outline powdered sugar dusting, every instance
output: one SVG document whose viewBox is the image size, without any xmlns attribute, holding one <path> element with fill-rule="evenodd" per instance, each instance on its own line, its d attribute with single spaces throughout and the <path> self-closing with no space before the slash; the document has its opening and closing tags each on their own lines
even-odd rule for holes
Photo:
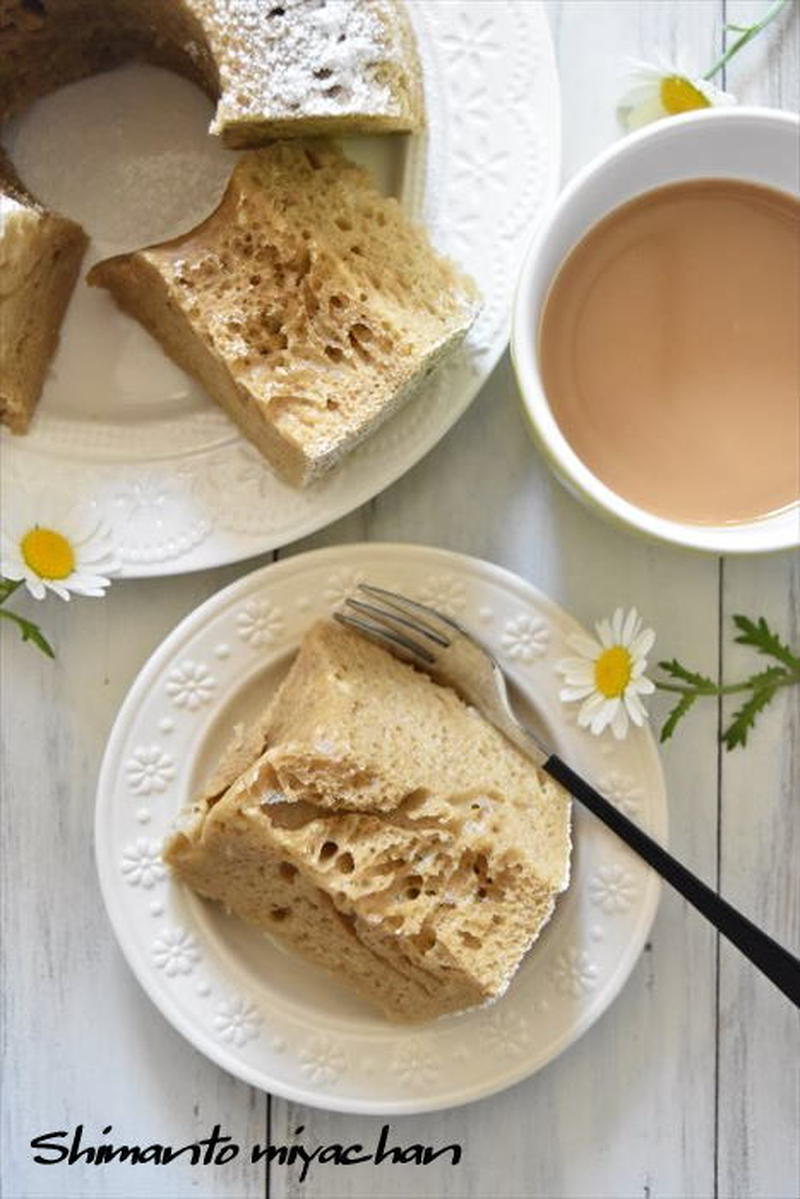
<svg viewBox="0 0 800 1199">
<path fill-rule="evenodd" d="M 233 118 L 246 121 L 267 115 L 271 118 L 325 116 L 361 113 L 394 115 L 400 109 L 386 75 L 402 64 L 402 49 L 394 40 L 384 19 L 388 7 L 373 0 L 286 0 L 271 4 L 262 0 L 229 0 L 215 11 L 210 39 L 219 65 L 223 92 L 215 126 Z"/>
</svg>

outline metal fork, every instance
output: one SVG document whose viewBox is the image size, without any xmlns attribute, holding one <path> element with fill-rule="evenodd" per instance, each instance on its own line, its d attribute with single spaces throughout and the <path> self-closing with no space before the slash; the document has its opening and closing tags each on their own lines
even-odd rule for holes
<svg viewBox="0 0 800 1199">
<path fill-rule="evenodd" d="M 539 766 L 616 834 L 700 912 L 795 1004 L 800 1007 L 800 961 L 725 901 L 613 805 L 547 747 L 538 736 L 519 722 L 512 709 L 503 672 L 494 657 L 466 630 L 452 618 L 407 597 L 369 584 L 359 585 L 360 599 L 351 595 L 334 615 L 336 620 L 366 636 L 452 688 Z"/>
</svg>

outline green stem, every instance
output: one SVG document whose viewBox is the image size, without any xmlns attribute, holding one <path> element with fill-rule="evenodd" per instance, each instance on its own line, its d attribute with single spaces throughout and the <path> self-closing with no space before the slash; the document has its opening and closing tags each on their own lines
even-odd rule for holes
<svg viewBox="0 0 800 1199">
<path fill-rule="evenodd" d="M 708 687 L 690 686 L 662 682 L 654 680 L 654 685 L 658 690 L 683 695 L 708 696 L 720 696 L 753 690 L 752 686 L 748 681 L 721 685 L 712 685 Z M 800 671 L 786 674 L 784 678 L 776 678 L 763 685 L 775 689 L 791 685 L 800 684 Z"/>
<path fill-rule="evenodd" d="M 13 595 L 16 590 L 21 586 L 22 580 L 11 581 L 3 577 L 0 580 L 0 606 Z"/>
<path fill-rule="evenodd" d="M 54 650 L 37 625 L 16 613 L 0 607 L 0 617 L 11 621 L 16 624 L 20 631 L 23 642 L 30 641 L 46 655 L 51 658 L 55 657 Z"/>
<path fill-rule="evenodd" d="M 702 77 L 706 80 L 710 80 L 747 44 L 752 40 L 769 24 L 775 19 L 790 0 L 773 0 L 773 2 L 759 21 L 750 26 L 745 28 L 741 35 L 732 45 Z"/>
</svg>

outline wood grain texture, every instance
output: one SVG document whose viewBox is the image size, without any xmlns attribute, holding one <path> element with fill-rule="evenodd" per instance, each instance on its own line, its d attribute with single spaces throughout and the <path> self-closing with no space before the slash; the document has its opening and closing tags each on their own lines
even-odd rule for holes
<svg viewBox="0 0 800 1199">
<path fill-rule="evenodd" d="M 260 1141 L 290 1142 L 301 1125 L 303 1143 L 374 1142 L 382 1121 L 327 1113 L 265 1098 L 209 1064 L 167 1026 L 135 983 L 117 949 L 101 903 L 90 852 L 94 791 L 103 746 L 120 701 L 146 657 L 183 614 L 255 563 L 188 577 L 116 584 L 106 600 L 36 608 L 59 648 L 59 662 L 50 665 L 2 629 L 5 802 L 3 875 L 4 1007 L 3 1193 L 10 1199 L 187 1198 L 195 1193 L 229 1199 L 300 1196 L 329 1199 L 413 1196 L 448 1199 L 548 1199 L 728 1196 L 781 1199 L 797 1193 L 797 1020 L 786 1002 L 732 953 L 717 951 L 713 932 L 672 895 L 663 895 L 651 942 L 622 994 L 599 1023 L 555 1063 L 509 1092 L 466 1108 L 390 1122 L 399 1143 L 464 1144 L 461 1165 L 316 1167 L 302 1185 L 296 1169 L 232 1166 L 193 1172 L 190 1167 L 33 1166 L 27 1144 L 38 1133 L 85 1123 L 93 1138 L 109 1123 L 120 1141 L 188 1143 L 219 1122 L 242 1144 Z M 562 491 L 533 451 L 505 358 L 467 415 L 423 463 L 360 511 L 289 551 L 366 539 L 426 542 L 491 559 L 523 575 L 588 623 L 620 604 L 634 603 L 659 633 L 658 649 L 715 674 L 720 654 L 720 624 L 732 611 L 765 612 L 796 641 L 800 580 L 796 558 L 718 562 L 640 541 L 599 521 Z M 674 851 L 705 877 L 785 942 L 799 946 L 798 695 L 768 711 L 748 751 L 718 760 L 715 705 L 698 708 L 664 753 Z M 723 20 L 759 12 L 761 5 L 730 0 L 552 0 L 547 4 L 559 56 L 564 100 L 565 178 L 618 135 L 614 113 L 625 58 L 687 52 L 690 67 L 704 68 L 721 45 Z M 796 31 L 747 49 L 728 82 L 742 99 L 792 105 L 800 75 Z M 745 660 L 728 650 L 721 655 L 726 674 Z"/>
<path fill-rule="evenodd" d="M 800 1013 L 725 944 L 720 945 L 718 1075 L 718 1195 L 789 1199 L 800 1192 Z M 748 748 L 721 757 L 722 806 L 720 816 L 720 891 L 787 947 L 800 955 L 800 690 L 794 689 L 782 695 L 749 738 Z M 800 554 L 790 553 L 763 559 L 738 559 L 725 562 L 722 612 L 723 628 L 722 673 L 732 680 L 752 670 L 753 652 L 731 643 L 732 615 L 739 612 L 756 617 L 763 614 L 792 646 L 800 645 Z M 800 99 L 800 6 L 792 3 L 770 30 L 730 62 L 725 85 L 742 101 L 797 110 Z M 764 7 L 753 0 L 727 0 L 726 20 L 746 25 L 758 18 Z M 722 714 L 727 721 L 736 705 L 729 696 Z"/>
</svg>

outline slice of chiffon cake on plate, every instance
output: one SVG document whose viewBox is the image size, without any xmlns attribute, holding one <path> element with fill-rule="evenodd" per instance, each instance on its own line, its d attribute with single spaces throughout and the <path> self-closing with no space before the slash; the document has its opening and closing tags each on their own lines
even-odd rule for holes
<svg viewBox="0 0 800 1199">
<path fill-rule="evenodd" d="M 482 1005 L 502 995 L 569 880 L 570 808 L 568 796 L 453 692 L 351 631 L 323 621 L 310 629 L 288 674 L 265 713 L 246 730 L 241 728 L 184 830 L 172 835 L 164 854 L 176 877 L 317 965 L 326 968 L 397 1021 L 420 1021 Z"/>
<path fill-rule="evenodd" d="M 121 306 L 139 320 L 179 365 L 199 380 L 288 482 L 303 486 L 326 472 L 403 405 L 436 364 L 460 343 L 477 314 L 477 296 L 474 285 L 432 249 L 424 231 L 408 222 L 396 200 L 380 195 L 369 174 L 327 141 L 279 142 L 240 158 L 219 208 L 201 225 L 173 241 L 97 263 L 88 282 L 108 288 Z"/>
</svg>

